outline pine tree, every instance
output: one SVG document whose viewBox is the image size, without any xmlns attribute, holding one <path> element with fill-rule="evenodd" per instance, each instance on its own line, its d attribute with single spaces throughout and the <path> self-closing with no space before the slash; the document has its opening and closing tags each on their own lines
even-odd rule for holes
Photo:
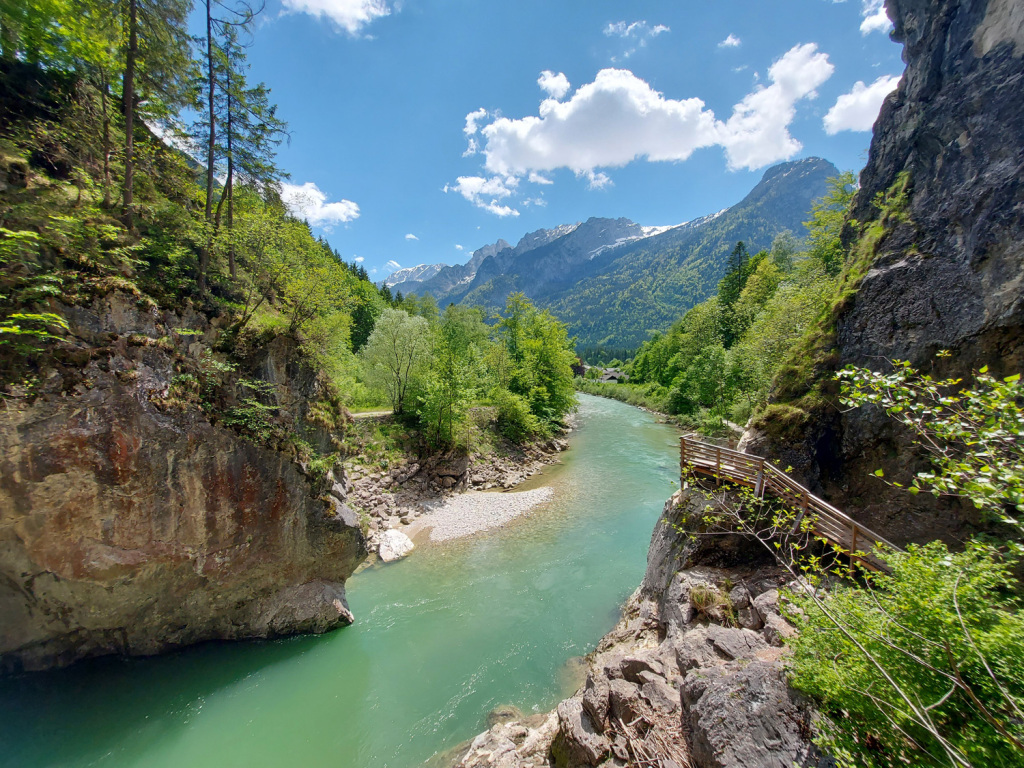
<svg viewBox="0 0 1024 768">
<path fill-rule="evenodd" d="M 130 228 L 134 226 L 134 175 L 136 163 L 134 138 L 137 118 L 159 121 L 175 116 L 179 109 L 192 103 L 193 64 L 187 20 L 192 7 L 192 0 L 120 0 L 119 8 L 125 42 L 123 48 L 122 107 L 125 118 L 123 202 L 125 221 Z"/>
<path fill-rule="evenodd" d="M 263 193 L 276 186 L 285 175 L 275 164 L 275 150 L 286 134 L 286 124 L 276 116 L 276 105 L 270 104 L 268 87 L 262 83 L 250 88 L 245 79 L 246 61 L 245 47 L 239 40 L 239 27 L 227 26 L 217 54 L 220 77 L 219 97 L 215 99 L 215 121 L 219 122 L 217 150 L 226 162 L 226 179 L 214 222 L 214 231 L 220 230 L 222 209 L 227 200 L 227 228 L 230 234 L 234 226 L 234 194 L 236 183 L 250 186 Z M 229 237 L 228 254 L 230 275 L 234 278 L 236 272 L 233 240 Z M 337 254 L 321 239 L 322 246 L 339 261 Z"/>
</svg>

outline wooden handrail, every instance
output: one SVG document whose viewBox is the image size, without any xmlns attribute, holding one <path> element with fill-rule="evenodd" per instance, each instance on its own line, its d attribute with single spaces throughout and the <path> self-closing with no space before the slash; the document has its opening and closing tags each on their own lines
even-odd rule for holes
<svg viewBox="0 0 1024 768">
<path fill-rule="evenodd" d="M 715 445 L 711 445 L 684 435 L 680 444 L 680 466 L 682 479 L 694 474 L 713 476 L 717 487 L 724 479 L 735 484 L 752 488 L 757 498 L 762 499 L 767 492 L 799 510 L 791 531 L 795 533 L 809 514 L 812 521 L 810 529 L 812 533 L 839 547 L 850 555 L 851 565 L 858 561 L 870 569 L 889 571 L 888 566 L 872 551 L 879 547 L 901 551 L 899 547 L 857 522 L 838 509 L 814 494 L 763 458 Z M 857 544 L 869 546 L 866 553 L 858 555 Z"/>
</svg>

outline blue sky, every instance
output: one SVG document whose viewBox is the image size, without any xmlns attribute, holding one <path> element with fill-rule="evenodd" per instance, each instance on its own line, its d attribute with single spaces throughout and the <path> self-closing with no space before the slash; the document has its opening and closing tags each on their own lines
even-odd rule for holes
<svg viewBox="0 0 1024 768">
<path fill-rule="evenodd" d="M 842 169 L 859 170 L 864 163 L 878 104 L 902 73 L 901 47 L 891 42 L 880 0 L 721 0 L 717 2 L 608 2 L 599 0 L 269 0 L 250 52 L 251 82 L 266 81 L 292 134 L 278 161 L 292 175 L 284 196 L 348 260 L 359 257 L 378 280 L 398 265 L 464 262 L 474 249 L 503 237 L 513 243 L 525 232 L 597 216 L 625 216 L 645 225 L 677 224 L 736 203 L 774 162 L 814 155 L 826 157 Z"/>
</svg>

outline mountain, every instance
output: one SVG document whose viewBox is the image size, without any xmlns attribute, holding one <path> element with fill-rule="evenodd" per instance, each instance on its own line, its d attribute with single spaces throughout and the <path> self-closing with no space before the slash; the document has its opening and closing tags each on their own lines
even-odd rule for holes
<svg viewBox="0 0 1024 768">
<path fill-rule="evenodd" d="M 799 237 L 814 201 L 826 193 L 826 181 L 840 172 L 829 162 L 816 157 L 769 167 L 756 187 L 737 205 L 673 227 L 645 227 L 628 219 L 592 218 L 585 222 L 527 233 L 514 248 L 502 240 L 476 251 L 468 264 L 441 268 L 432 278 L 402 284 L 404 293 L 431 293 L 442 305 L 453 302 L 499 309 L 510 292 L 522 291 L 540 307 L 550 309 L 569 325 L 581 346 L 635 347 L 654 331 L 664 330 L 689 307 L 713 294 L 724 272 L 727 255 L 741 239 L 752 253 L 770 246 L 774 237 L 787 229 Z"/>
<path fill-rule="evenodd" d="M 445 264 L 422 264 L 414 267 L 401 269 L 397 270 L 389 275 L 383 282 L 390 288 L 409 283 L 421 283 L 435 276 L 443 269 L 449 266 Z"/>
</svg>

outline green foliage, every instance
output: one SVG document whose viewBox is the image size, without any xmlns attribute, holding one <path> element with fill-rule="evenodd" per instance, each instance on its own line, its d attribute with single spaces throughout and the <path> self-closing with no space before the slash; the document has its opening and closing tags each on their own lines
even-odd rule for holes
<svg viewBox="0 0 1024 768">
<path fill-rule="evenodd" d="M 544 434 L 544 427 L 538 418 L 531 412 L 528 402 L 521 396 L 504 389 L 499 388 L 492 397 L 497 409 L 496 423 L 500 434 L 514 443 L 521 443 L 538 436 Z"/>
<path fill-rule="evenodd" d="M 849 408 L 875 404 L 913 433 L 915 443 L 927 450 L 933 470 L 917 473 L 906 490 L 912 493 L 927 491 L 937 495 L 952 495 L 966 497 L 978 508 L 1016 529 L 1019 538 L 1024 539 L 1024 416 L 1024 389 L 1018 373 L 1000 380 L 989 375 L 987 366 L 976 374 L 972 388 L 961 387 L 962 379 L 937 380 L 912 368 L 907 362 L 895 361 L 891 373 L 882 373 L 850 366 L 836 374 L 841 383 L 841 402 Z"/>
<path fill-rule="evenodd" d="M 808 256 L 817 261 L 829 276 L 837 276 L 842 269 L 846 256 L 842 243 L 841 236 L 850 203 L 856 190 L 855 178 L 851 172 L 844 172 L 840 176 L 830 180 L 828 184 L 828 194 L 820 201 L 814 204 L 811 218 L 805 225 L 808 230 Z"/>
<path fill-rule="evenodd" d="M 394 413 L 402 414 L 408 404 L 410 392 L 414 389 L 429 367 L 431 355 L 432 339 L 427 321 L 420 317 L 411 317 L 404 310 L 384 309 L 360 355 L 368 382 L 385 393 Z"/>
<path fill-rule="evenodd" d="M 256 443 L 268 444 L 279 432 L 276 422 L 279 407 L 274 403 L 264 403 L 263 399 L 275 398 L 276 386 L 260 380 L 240 380 L 239 385 L 245 389 L 249 390 L 250 394 L 242 399 L 240 404 L 227 410 L 221 419 L 224 425 L 239 430 L 242 434 Z"/>
<path fill-rule="evenodd" d="M 576 406 L 575 390 L 572 369 L 576 359 L 566 326 L 546 311 L 539 311 L 521 292 L 508 296 L 504 314 L 497 323 L 498 339 L 506 354 L 508 363 L 504 370 L 499 372 L 499 384 L 526 400 L 533 415 L 546 425 L 555 425 Z"/>
<path fill-rule="evenodd" d="M 905 766 L 1024 766 L 1024 679 L 1019 672 L 1024 661 L 1024 622 L 1010 573 L 1013 563 L 1001 559 L 994 550 L 972 542 L 962 553 L 951 553 L 941 543 L 910 547 L 906 553 L 885 553 L 893 573 L 875 575 L 867 588 L 839 585 L 823 600 L 796 594 L 791 616 L 800 626 L 799 636 L 790 642 L 793 685 L 815 696 L 827 716 L 821 745 L 837 758 L 840 765 L 897 768 Z"/>
</svg>

